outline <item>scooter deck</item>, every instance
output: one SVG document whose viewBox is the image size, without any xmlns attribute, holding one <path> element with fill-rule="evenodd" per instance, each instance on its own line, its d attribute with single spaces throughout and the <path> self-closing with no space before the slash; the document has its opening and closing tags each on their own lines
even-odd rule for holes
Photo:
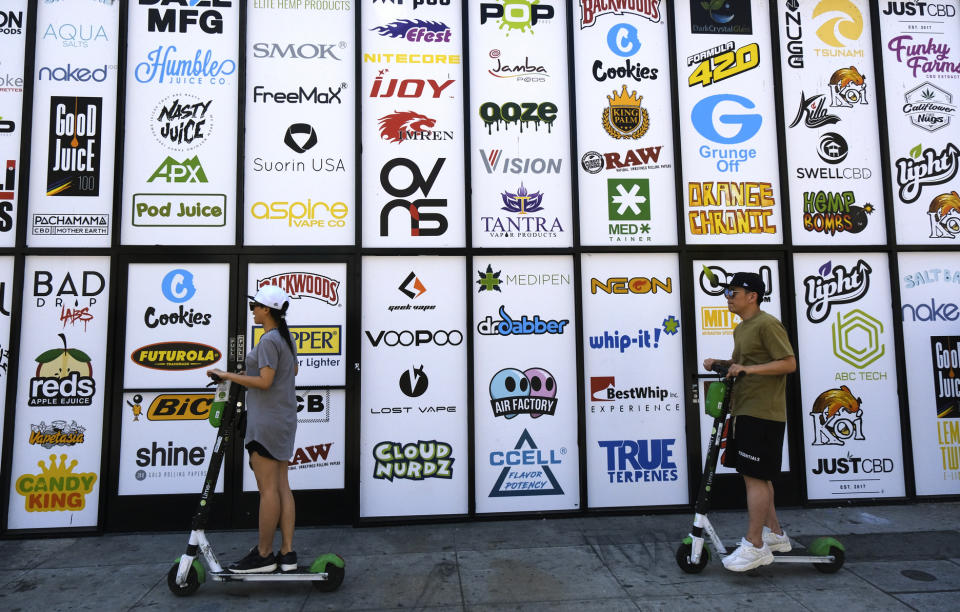
<svg viewBox="0 0 960 612">
<path fill-rule="evenodd" d="M 310 573 L 307 567 L 301 566 L 294 572 L 249 573 L 245 574 L 226 571 L 222 572 L 209 572 L 207 575 L 211 580 L 220 582 L 241 581 L 258 581 L 271 582 L 294 581 L 324 581 L 329 580 L 328 572 Z"/>
</svg>

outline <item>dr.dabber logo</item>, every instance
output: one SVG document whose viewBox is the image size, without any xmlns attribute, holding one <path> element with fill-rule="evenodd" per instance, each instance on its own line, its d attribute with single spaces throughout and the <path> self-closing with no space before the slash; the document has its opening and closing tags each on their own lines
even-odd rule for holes
<svg viewBox="0 0 960 612">
<path fill-rule="evenodd" d="M 538 418 L 543 415 L 555 415 L 557 400 L 556 395 L 557 391 L 555 379 L 551 373 L 541 368 L 531 368 L 525 371 L 513 368 L 505 368 L 496 373 L 491 380 L 489 387 L 492 407 L 494 416 L 503 416 L 509 420 L 520 414 L 530 414 L 532 418 Z"/>
</svg>

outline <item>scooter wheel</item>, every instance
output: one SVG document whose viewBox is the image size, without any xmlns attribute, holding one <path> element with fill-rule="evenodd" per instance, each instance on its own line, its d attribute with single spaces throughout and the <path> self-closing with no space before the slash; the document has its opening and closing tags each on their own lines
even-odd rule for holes
<svg viewBox="0 0 960 612">
<path fill-rule="evenodd" d="M 179 567 L 179 563 L 174 563 L 168 573 L 167 582 L 169 590 L 176 596 L 188 596 L 193 594 L 199 588 L 200 584 L 199 578 L 195 567 L 192 564 L 187 575 L 186 583 L 182 586 L 177 584 L 176 580 Z"/>
<path fill-rule="evenodd" d="M 345 569 L 336 566 L 332 564 L 327 564 L 326 570 L 327 576 L 327 580 L 316 580 L 312 581 L 314 588 L 322 592 L 332 592 L 339 588 L 343 581 L 345 576 Z"/>
<path fill-rule="evenodd" d="M 692 546 L 690 543 L 682 542 L 677 549 L 675 558 L 680 569 L 686 573 L 693 574 L 700 573 L 706 566 L 709 561 L 709 549 L 704 545 L 698 562 L 694 565 L 690 560 L 690 555 L 692 551 Z"/>
<path fill-rule="evenodd" d="M 834 561 L 831 563 L 816 563 L 812 565 L 821 573 L 830 574 L 835 573 L 841 569 L 845 561 L 845 555 L 844 551 L 837 547 L 831 546 L 828 553 L 834 557 Z"/>
</svg>

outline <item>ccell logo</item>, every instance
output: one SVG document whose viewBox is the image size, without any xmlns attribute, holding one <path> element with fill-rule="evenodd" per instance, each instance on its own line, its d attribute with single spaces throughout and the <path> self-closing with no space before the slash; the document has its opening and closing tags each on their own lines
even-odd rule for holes
<svg viewBox="0 0 960 612">
<path fill-rule="evenodd" d="M 628 23 L 620 23 L 613 26 L 609 31 L 607 37 L 607 43 L 610 50 L 616 55 L 620 57 L 630 57 L 636 54 L 642 46 L 636 26 Z"/>
<path fill-rule="evenodd" d="M 168 301 L 175 303 L 183 303 L 188 301 L 196 294 L 196 288 L 193 281 L 193 274 L 187 270 L 183 269 L 174 269 L 167 273 L 164 277 L 161 283 L 161 289 L 164 296 Z"/>
<path fill-rule="evenodd" d="M 711 141 L 722 144 L 737 144 L 747 141 L 757 134 L 763 122 L 762 116 L 756 113 L 748 114 L 720 114 L 716 119 L 722 124 L 740 127 L 734 135 L 726 136 L 717 131 L 714 115 L 718 106 L 723 103 L 728 102 L 734 103 L 745 109 L 753 109 L 756 105 L 749 99 L 742 96 L 730 94 L 717 94 L 703 99 L 696 104 L 691 113 L 691 120 L 696 130 L 705 138 Z"/>
</svg>

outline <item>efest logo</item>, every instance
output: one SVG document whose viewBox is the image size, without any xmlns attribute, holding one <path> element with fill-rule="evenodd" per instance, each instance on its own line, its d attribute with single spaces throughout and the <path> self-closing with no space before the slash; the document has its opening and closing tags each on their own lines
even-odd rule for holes
<svg viewBox="0 0 960 612">
<path fill-rule="evenodd" d="M 447 43 L 451 42 L 452 31 L 450 27 L 441 22 L 420 20 L 401 19 L 382 26 L 371 28 L 375 32 L 384 37 L 403 39 L 410 42 L 439 43 Z"/>
<path fill-rule="evenodd" d="M 481 26 L 492 20 L 499 20 L 499 28 L 507 36 L 515 32 L 534 34 L 533 28 L 540 21 L 552 19 L 555 13 L 554 9 L 551 5 L 540 4 L 540 0 L 496 0 L 496 2 L 480 2 L 480 20 Z"/>
</svg>

